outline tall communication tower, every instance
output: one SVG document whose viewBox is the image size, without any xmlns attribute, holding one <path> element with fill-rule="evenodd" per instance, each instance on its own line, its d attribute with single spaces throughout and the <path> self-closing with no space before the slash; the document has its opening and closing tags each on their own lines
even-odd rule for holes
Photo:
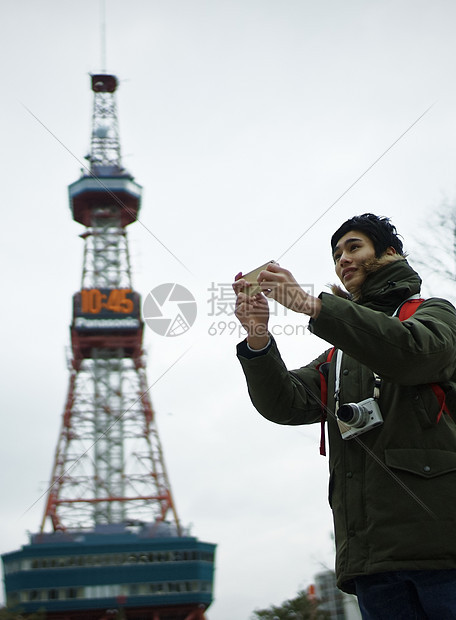
<svg viewBox="0 0 456 620">
<path fill-rule="evenodd" d="M 74 220 L 83 225 L 84 250 L 81 288 L 73 297 L 73 318 L 71 326 L 72 356 L 68 391 L 41 528 L 21 550 L 3 555 L 7 600 L 30 613 L 44 607 L 48 617 L 57 620 L 101 619 L 121 612 L 130 620 L 201 620 L 212 599 L 214 545 L 201 542 L 184 531 L 177 516 L 147 384 L 142 346 L 143 329 L 139 294 L 133 290 L 126 227 L 136 221 L 141 199 L 141 188 L 122 166 L 115 95 L 118 84 L 116 76 L 102 73 L 90 76 L 94 99 L 89 166 L 83 170 L 81 178 L 69 186 L 70 205 Z"/>
<path fill-rule="evenodd" d="M 46 520 L 50 518 L 54 530 L 63 529 L 88 528 L 101 524 L 133 521 L 162 522 L 170 517 L 176 530 L 180 534 L 180 527 L 171 492 L 147 387 L 142 349 L 143 324 L 140 317 L 139 296 L 132 288 L 126 227 L 135 221 L 140 207 L 141 188 L 122 167 L 115 98 L 117 79 L 111 75 L 92 75 L 94 106 L 92 124 L 91 150 L 88 156 L 90 171 L 69 187 L 70 203 L 74 219 L 85 227 L 81 290 L 74 295 L 71 334 L 73 356 L 69 387 L 55 459 L 49 494 L 41 530 L 45 528 Z"/>
</svg>

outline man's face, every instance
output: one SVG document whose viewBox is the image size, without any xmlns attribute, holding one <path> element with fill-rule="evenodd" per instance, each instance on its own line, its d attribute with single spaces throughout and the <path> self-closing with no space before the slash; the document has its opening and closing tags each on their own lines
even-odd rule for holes
<svg viewBox="0 0 456 620">
<path fill-rule="evenodd" d="M 365 280 L 367 273 L 364 265 L 369 261 L 375 258 L 375 249 L 372 240 L 366 235 L 359 231 L 354 230 L 348 232 L 338 241 L 333 254 L 335 265 L 335 270 L 337 275 L 346 289 L 351 293 L 359 289 Z"/>
</svg>

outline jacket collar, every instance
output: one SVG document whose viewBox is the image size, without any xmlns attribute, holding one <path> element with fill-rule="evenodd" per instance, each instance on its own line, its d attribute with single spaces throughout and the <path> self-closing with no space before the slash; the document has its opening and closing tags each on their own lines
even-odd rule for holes
<svg viewBox="0 0 456 620">
<path fill-rule="evenodd" d="M 368 274 L 361 288 L 359 300 L 356 302 L 361 305 L 392 314 L 401 303 L 411 296 L 420 292 L 421 284 L 421 278 L 410 266 L 405 259 L 389 263 Z"/>
</svg>

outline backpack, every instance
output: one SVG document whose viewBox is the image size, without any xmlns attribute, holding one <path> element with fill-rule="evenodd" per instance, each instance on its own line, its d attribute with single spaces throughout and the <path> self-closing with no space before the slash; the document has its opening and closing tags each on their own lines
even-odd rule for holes
<svg viewBox="0 0 456 620">
<path fill-rule="evenodd" d="M 318 369 L 320 373 L 320 384 L 321 392 L 320 399 L 322 408 L 321 423 L 320 454 L 326 457 L 325 438 L 325 425 L 327 418 L 327 376 L 329 369 L 329 364 L 337 348 L 332 347 L 329 351 L 325 362 L 319 365 Z M 417 309 L 425 300 L 421 298 L 407 299 L 399 308 L 396 315 L 402 322 L 411 317 Z M 439 421 L 443 413 L 450 414 L 445 401 L 445 393 L 440 385 L 433 383 L 430 386 L 438 400 L 440 408 L 436 421 L 436 425 Z"/>
</svg>

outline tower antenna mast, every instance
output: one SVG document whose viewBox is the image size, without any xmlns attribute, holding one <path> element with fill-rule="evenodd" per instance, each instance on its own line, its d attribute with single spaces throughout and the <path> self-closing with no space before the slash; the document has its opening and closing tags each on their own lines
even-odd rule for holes
<svg viewBox="0 0 456 620">
<path fill-rule="evenodd" d="M 107 69 L 107 56 L 106 33 L 106 0 L 100 0 L 100 26 L 101 48 L 101 73 L 106 73 Z"/>
</svg>

